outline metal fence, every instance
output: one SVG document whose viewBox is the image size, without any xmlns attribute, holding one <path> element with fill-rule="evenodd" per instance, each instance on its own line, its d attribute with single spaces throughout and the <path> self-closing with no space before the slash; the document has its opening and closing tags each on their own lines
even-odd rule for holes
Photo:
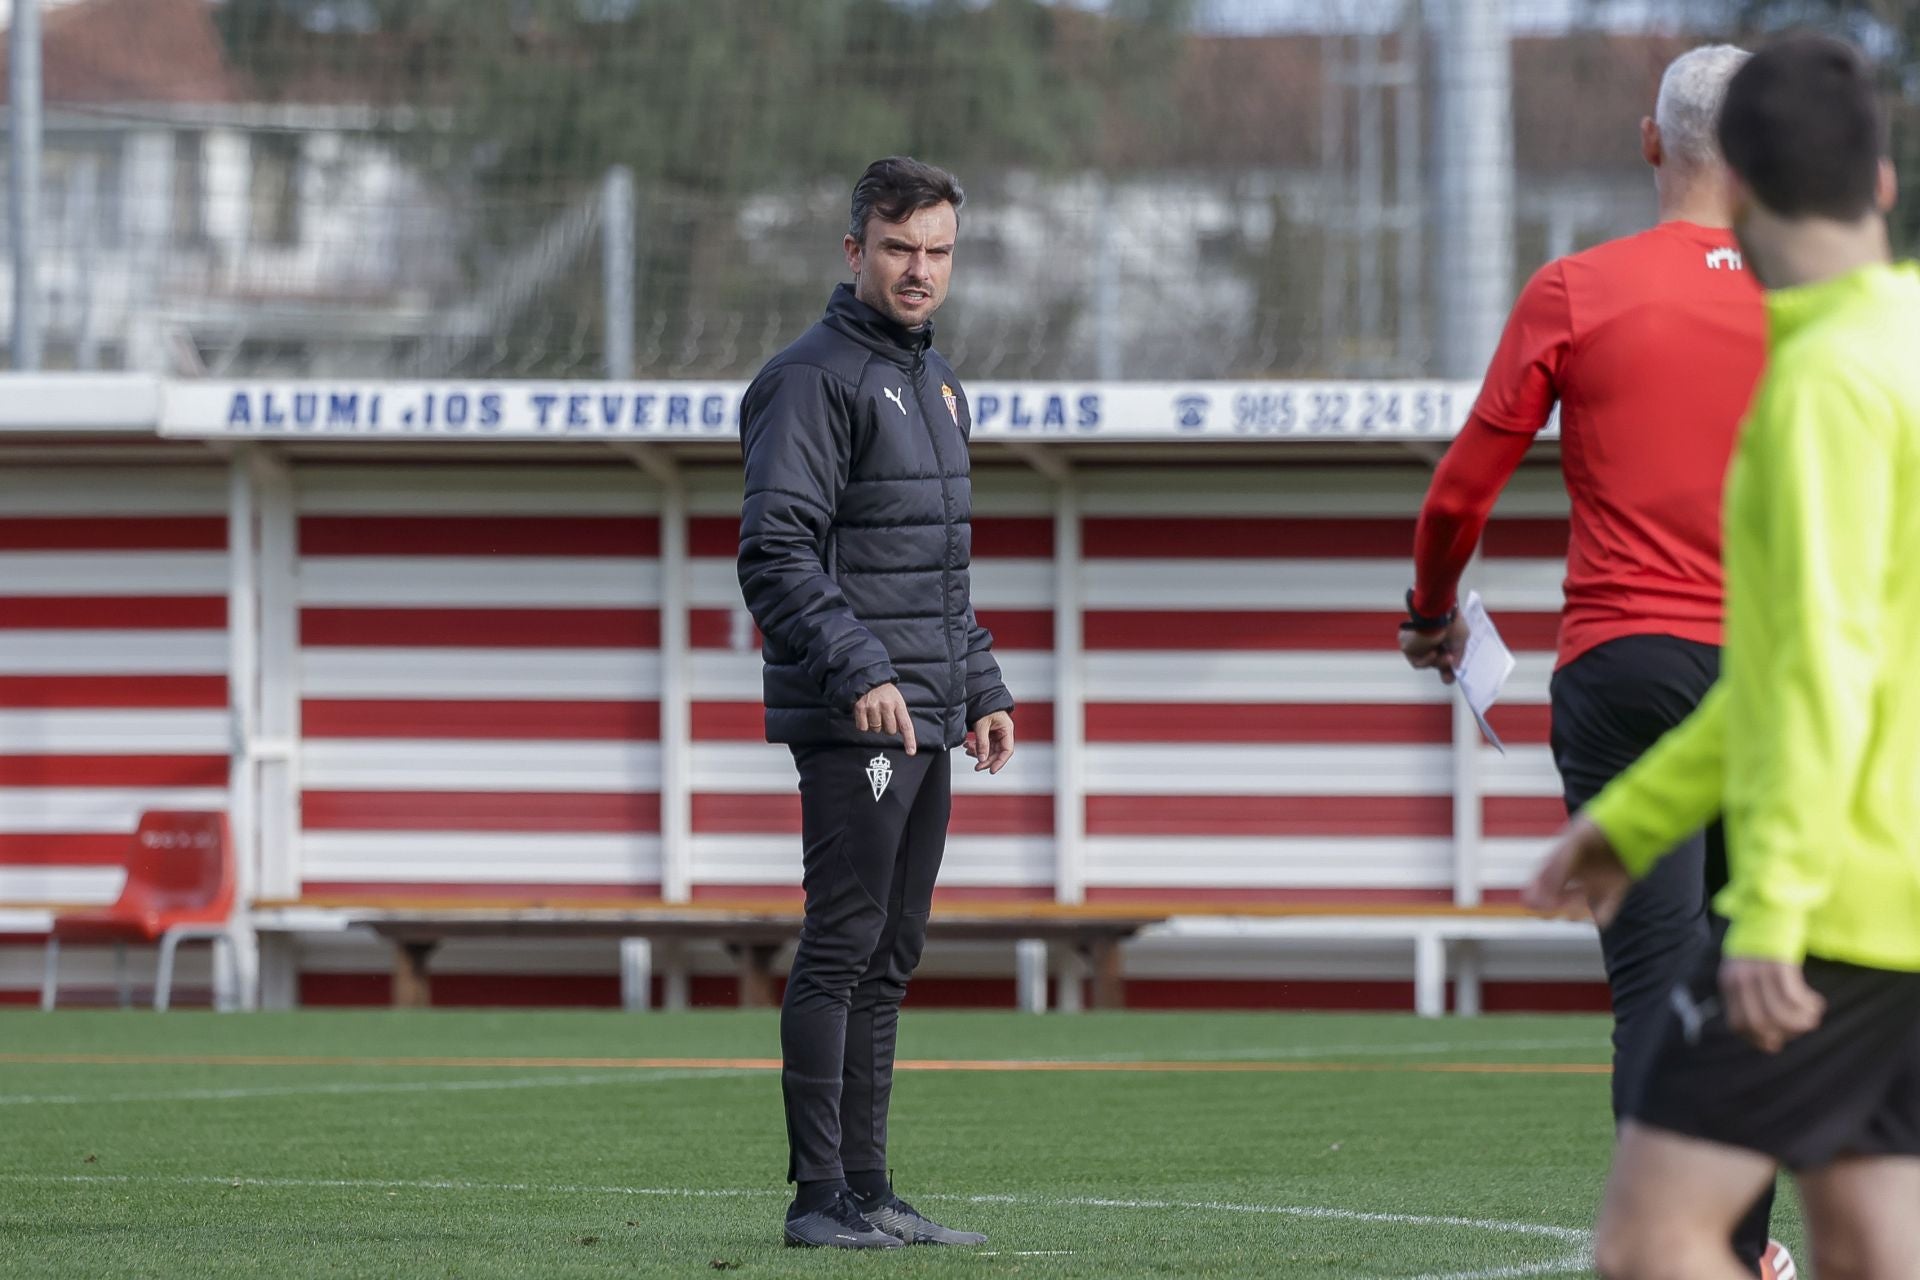
<svg viewBox="0 0 1920 1280">
<path fill-rule="evenodd" d="M 992 0 L 45 0 L 39 17 L 40 93 L 9 114 L 10 132 L 41 102 L 37 200 L 14 202 L 0 272 L 12 276 L 12 244 L 32 234 L 27 318 L 50 366 L 197 374 L 724 377 L 745 374 L 813 318 L 844 269 L 839 243 L 851 179 L 874 156 L 907 151 L 955 168 L 969 189 L 952 297 L 940 320 L 941 343 L 969 376 L 1003 379 L 1476 375 L 1516 285 L 1544 259 L 1645 224 L 1654 204 L 1634 139 L 1665 62 L 1684 48 L 1823 13 L 1879 55 L 1902 113 L 1920 96 L 1912 55 L 1920 5 L 1754 0 Z"/>
</svg>

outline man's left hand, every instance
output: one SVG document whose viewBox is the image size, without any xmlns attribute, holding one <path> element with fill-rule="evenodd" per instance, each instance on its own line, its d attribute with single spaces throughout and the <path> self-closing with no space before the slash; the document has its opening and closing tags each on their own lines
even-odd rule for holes
<svg viewBox="0 0 1920 1280">
<path fill-rule="evenodd" d="M 1730 1028 L 1766 1053 L 1777 1053 L 1790 1040 L 1817 1028 L 1825 1012 L 1825 999 L 1808 984 L 1800 964 L 1728 956 L 1720 963 L 1719 980 Z"/>
<path fill-rule="evenodd" d="M 996 775 L 1012 758 L 1015 748 L 1015 734 L 1012 716 L 1007 711 L 998 711 L 985 716 L 976 723 L 966 745 L 966 753 L 976 761 L 975 772 L 985 771 Z"/>
<path fill-rule="evenodd" d="M 1455 664 L 1464 655 L 1471 630 L 1464 617 L 1455 616 L 1444 630 L 1424 631 L 1404 629 L 1399 632 L 1399 646 L 1410 665 L 1418 670 L 1436 670 L 1445 684 L 1455 683 Z"/>
</svg>

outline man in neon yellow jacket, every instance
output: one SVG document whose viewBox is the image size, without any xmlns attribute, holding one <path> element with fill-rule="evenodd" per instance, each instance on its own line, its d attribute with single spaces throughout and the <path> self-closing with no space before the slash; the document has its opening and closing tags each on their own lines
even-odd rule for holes
<svg viewBox="0 0 1920 1280">
<path fill-rule="evenodd" d="M 1733 1280 L 1743 1274 L 1727 1244 L 1730 1228 L 1784 1165 L 1797 1176 L 1820 1276 L 1888 1280 L 1920 1278 L 1920 784 L 1920 324 L 1920 270 L 1891 266 L 1884 216 L 1895 195 L 1883 121 L 1867 67 L 1847 44 L 1803 34 L 1764 49 L 1731 82 L 1720 124 L 1721 145 L 1742 186 L 1741 248 L 1769 293 L 1769 364 L 1743 431 L 1726 489 L 1727 636 L 1721 680 L 1696 712 L 1583 811 L 1557 843 L 1527 895 L 1536 910 L 1560 911 L 1584 898 L 1602 922 L 1664 851 L 1724 811 L 1731 881 L 1714 906 L 1726 924 L 1723 949 L 1677 989 L 1656 1066 L 1627 1110 L 1596 1236 L 1597 1265 L 1604 1276 Z"/>
</svg>

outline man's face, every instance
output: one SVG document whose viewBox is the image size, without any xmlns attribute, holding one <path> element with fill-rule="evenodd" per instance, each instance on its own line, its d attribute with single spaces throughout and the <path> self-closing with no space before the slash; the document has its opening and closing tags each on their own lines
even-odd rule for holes
<svg viewBox="0 0 1920 1280">
<path fill-rule="evenodd" d="M 886 222 L 876 215 L 868 221 L 864 245 L 849 235 L 845 240 L 846 260 L 855 277 L 855 296 L 904 327 L 915 330 L 928 322 L 947 297 L 957 230 L 957 214 L 952 205 L 943 203 L 916 210 L 900 222 Z"/>
</svg>

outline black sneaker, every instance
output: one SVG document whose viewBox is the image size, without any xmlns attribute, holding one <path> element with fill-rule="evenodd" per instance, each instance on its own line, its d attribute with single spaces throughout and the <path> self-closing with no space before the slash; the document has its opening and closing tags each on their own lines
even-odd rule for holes
<svg viewBox="0 0 1920 1280">
<path fill-rule="evenodd" d="M 953 1230 L 931 1220 L 895 1194 L 890 1192 L 869 1203 L 856 1202 L 858 1209 L 873 1226 L 906 1244 L 926 1244 L 968 1246 L 986 1244 L 989 1237 L 980 1233 Z"/>
<path fill-rule="evenodd" d="M 850 1249 L 887 1249 L 903 1247 L 904 1241 L 895 1235 L 877 1229 L 860 1211 L 851 1195 L 843 1192 L 823 1208 L 787 1219 L 784 1228 L 785 1245 L 792 1247 L 820 1247 Z"/>
</svg>

